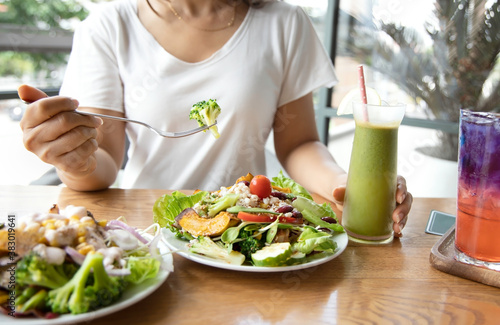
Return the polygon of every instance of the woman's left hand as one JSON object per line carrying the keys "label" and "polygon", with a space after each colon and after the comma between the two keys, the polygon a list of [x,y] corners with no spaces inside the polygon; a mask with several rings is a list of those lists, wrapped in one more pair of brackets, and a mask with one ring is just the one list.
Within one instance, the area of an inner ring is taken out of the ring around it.
{"label": "woman's left hand", "polygon": [[413,196],[407,190],[405,177],[398,176],[397,181],[396,204],[396,208],[393,213],[392,217],[394,222],[393,227],[394,233],[396,237],[402,237],[402,231],[406,224],[413,200]]}
{"label": "woman's left hand", "polygon": [[[413,196],[407,190],[405,177],[399,176],[397,178],[396,205],[396,207],[392,215],[393,221],[394,221],[393,225],[394,235],[396,237],[402,237],[402,231],[406,224],[413,200]],[[345,186],[338,186],[333,192],[333,196],[334,202],[339,210],[343,211],[343,207],[345,192]]]}

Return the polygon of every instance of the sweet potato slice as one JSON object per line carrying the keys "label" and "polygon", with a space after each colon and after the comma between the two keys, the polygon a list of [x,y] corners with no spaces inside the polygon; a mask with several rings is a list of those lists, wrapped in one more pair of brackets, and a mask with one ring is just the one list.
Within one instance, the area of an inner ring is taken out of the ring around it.
{"label": "sweet potato slice", "polygon": [[191,208],[187,208],[176,217],[176,220],[181,227],[195,237],[200,236],[219,236],[228,228],[233,226],[240,222],[240,220],[236,218],[230,213],[224,211],[219,213],[214,218],[205,218],[200,216]]}
{"label": "sweet potato slice", "polygon": [[246,181],[250,182],[253,178],[254,177],[251,173],[247,173],[247,175],[239,177],[236,181],[235,184],[236,184],[242,181]]}

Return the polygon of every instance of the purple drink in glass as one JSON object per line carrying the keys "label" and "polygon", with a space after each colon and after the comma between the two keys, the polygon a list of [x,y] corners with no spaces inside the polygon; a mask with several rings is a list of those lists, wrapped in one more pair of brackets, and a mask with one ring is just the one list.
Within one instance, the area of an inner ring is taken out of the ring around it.
{"label": "purple drink in glass", "polygon": [[500,114],[476,112],[461,109],[460,128],[460,142],[458,168],[458,190],[456,236],[455,245],[458,251],[457,259],[463,262],[487,267],[500,270]]}

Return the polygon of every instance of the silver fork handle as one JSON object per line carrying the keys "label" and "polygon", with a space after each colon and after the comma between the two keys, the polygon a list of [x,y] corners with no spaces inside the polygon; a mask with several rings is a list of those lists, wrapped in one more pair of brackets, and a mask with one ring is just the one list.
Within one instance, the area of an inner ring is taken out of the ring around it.
{"label": "silver fork handle", "polygon": [[134,123],[139,124],[148,128],[157,134],[164,137],[171,138],[176,138],[183,137],[195,134],[202,131],[206,130],[213,126],[217,125],[217,122],[211,125],[207,125],[203,126],[193,129],[184,131],[176,132],[170,132],[158,129],[144,122],[136,120],[126,118],[100,114],[86,111],[75,110],[76,113],[83,115],[100,117],[102,118]]}
{"label": "silver fork handle", "polygon": [[[116,120],[126,122],[130,122],[140,124],[149,128],[152,128],[149,124],[136,120],[120,117],[109,115],[105,115],[86,111],[82,111],[77,109],[75,112],[81,115],[92,116],[100,117],[102,118]],[[22,101],[26,104],[30,104],[34,102],[32,101]]]}
{"label": "silver fork handle", "polygon": [[126,122],[130,122],[140,124],[147,127],[150,127],[150,125],[146,123],[136,120],[120,117],[110,115],[106,115],[90,112],[85,111],[75,110],[75,112],[81,115],[94,116],[103,118],[108,119],[116,120]]}

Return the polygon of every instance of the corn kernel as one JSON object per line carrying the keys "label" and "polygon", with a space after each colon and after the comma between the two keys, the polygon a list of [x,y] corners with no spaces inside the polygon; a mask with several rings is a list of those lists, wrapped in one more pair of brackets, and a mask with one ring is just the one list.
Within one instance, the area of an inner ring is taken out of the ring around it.
{"label": "corn kernel", "polygon": [[92,218],[88,216],[84,216],[86,217],[82,217],[80,220],[81,223],[94,223],[94,222],[93,218]]}
{"label": "corn kernel", "polygon": [[80,222],[80,218],[78,216],[74,215],[75,216],[71,216],[69,219],[69,224],[73,224],[78,223]]}
{"label": "corn kernel", "polygon": [[59,219],[61,220],[56,220],[54,223],[54,225],[56,228],[57,229],[61,228],[67,225],[68,221],[68,219]]}
{"label": "corn kernel", "polygon": [[79,244],[84,243],[85,243],[86,239],[85,236],[79,236],[77,239],[77,241]]}
{"label": "corn kernel", "polygon": [[88,223],[90,222],[84,222],[86,223],[81,223],[77,226],[80,228],[84,228],[87,233],[88,229],[86,228],[95,228],[96,226],[94,222]]}
{"label": "corn kernel", "polygon": [[83,236],[87,233],[86,226],[81,224],[80,224],[77,229],[77,235],[78,237]]}
{"label": "corn kernel", "polygon": [[78,252],[83,255],[86,255],[91,252],[95,252],[95,249],[93,245],[85,245],[85,246],[79,249]]}
{"label": "corn kernel", "polygon": [[44,226],[45,226],[50,223],[53,223],[55,220],[51,218],[52,219],[49,219],[43,220],[41,224]]}
{"label": "corn kernel", "polygon": [[50,223],[45,224],[45,228],[47,229],[50,229],[55,230],[56,228],[53,222],[48,222]]}
{"label": "corn kernel", "polygon": [[99,226],[104,227],[107,225],[107,220],[102,220],[98,221]]}

